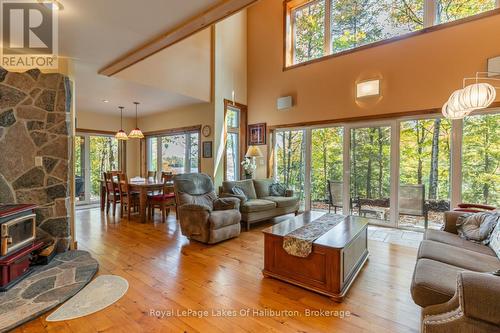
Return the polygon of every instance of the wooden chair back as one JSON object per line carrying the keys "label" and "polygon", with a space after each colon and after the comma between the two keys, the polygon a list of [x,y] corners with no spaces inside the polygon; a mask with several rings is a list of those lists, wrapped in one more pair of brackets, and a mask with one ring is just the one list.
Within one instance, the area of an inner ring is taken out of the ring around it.
{"label": "wooden chair back", "polygon": [[127,176],[125,173],[119,173],[118,176],[118,186],[120,194],[120,195],[125,194],[129,194],[129,186]]}
{"label": "wooden chair back", "polygon": [[109,197],[113,196],[115,193],[115,185],[113,181],[111,172],[104,172],[104,179],[105,183],[106,195]]}
{"label": "wooden chair back", "polygon": [[147,173],[147,177],[148,179],[151,178],[156,179],[157,175],[157,171],[148,171]]}

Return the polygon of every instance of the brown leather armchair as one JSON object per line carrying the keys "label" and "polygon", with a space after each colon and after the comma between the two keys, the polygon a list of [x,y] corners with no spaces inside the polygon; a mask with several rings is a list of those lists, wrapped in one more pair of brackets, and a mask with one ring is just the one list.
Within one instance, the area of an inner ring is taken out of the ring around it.
{"label": "brown leather armchair", "polygon": [[174,189],[176,198],[181,229],[182,234],[190,239],[205,243],[212,244],[217,243],[238,236],[241,229],[240,223],[241,219],[241,215],[239,211],[239,199],[235,198],[218,198],[214,190],[214,186],[211,179],[208,175],[199,173],[180,174],[174,177]]}

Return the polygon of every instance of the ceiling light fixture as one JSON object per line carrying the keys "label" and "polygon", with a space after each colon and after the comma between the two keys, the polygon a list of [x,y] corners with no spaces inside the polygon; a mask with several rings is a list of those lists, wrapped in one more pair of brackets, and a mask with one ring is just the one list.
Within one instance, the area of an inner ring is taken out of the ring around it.
{"label": "ceiling light fixture", "polygon": [[[487,80],[500,81],[500,78],[485,77],[481,77],[481,75],[500,75],[500,73],[488,72],[477,72],[475,78],[464,78],[463,83],[463,88],[455,91],[451,95],[448,100],[444,105],[442,109],[442,114],[449,119],[461,119],[467,116],[473,111],[487,108],[496,100],[496,90],[500,87],[495,87],[489,83],[479,82],[479,80]],[[474,79],[475,83],[466,86],[466,81]]]}
{"label": "ceiling light fixture", "polygon": [[124,107],[123,106],[119,106],[120,111],[121,123],[120,130],[116,133],[115,138],[119,140],[128,140],[128,139],[127,135],[123,129],[123,111]]}
{"label": "ceiling light fixture", "polygon": [[109,100],[105,99],[103,99],[102,102],[107,103],[109,103]]}
{"label": "ceiling light fixture", "polygon": [[129,135],[129,138],[141,139],[145,137],[144,136],[142,132],[138,127],[138,105],[141,103],[137,102],[134,102],[134,103],[136,107],[136,128],[131,131]]}

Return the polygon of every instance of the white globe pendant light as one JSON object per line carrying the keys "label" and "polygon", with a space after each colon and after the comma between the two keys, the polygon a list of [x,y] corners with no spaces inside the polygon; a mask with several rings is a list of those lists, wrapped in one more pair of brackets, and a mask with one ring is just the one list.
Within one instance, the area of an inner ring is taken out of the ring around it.
{"label": "white globe pendant light", "polygon": [[488,107],[495,101],[496,97],[496,89],[491,84],[487,83],[476,83],[466,87],[461,91],[460,98],[460,103],[463,108],[476,110],[479,109],[483,109]]}
{"label": "white globe pendant light", "polygon": [[454,91],[449,99],[445,104],[442,109],[442,113],[446,118],[451,119],[462,119],[473,111],[473,109],[468,109],[464,108],[460,101],[463,90],[462,89]]}

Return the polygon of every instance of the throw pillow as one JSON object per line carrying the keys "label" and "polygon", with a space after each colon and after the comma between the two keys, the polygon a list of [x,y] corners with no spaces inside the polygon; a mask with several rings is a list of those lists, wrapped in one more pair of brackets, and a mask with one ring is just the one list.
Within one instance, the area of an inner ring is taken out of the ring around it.
{"label": "throw pillow", "polygon": [[481,212],[479,213],[474,213],[461,215],[457,220],[457,227],[458,235],[462,238],[473,242],[480,243],[487,245],[489,243],[491,234],[500,219],[500,214],[493,212]]}
{"label": "throw pillow", "polygon": [[270,185],[269,190],[269,195],[272,196],[280,196],[282,197],[286,195],[286,187],[279,183],[274,183]]}
{"label": "throw pillow", "polygon": [[236,186],[235,185],[232,189],[233,194],[240,196],[244,198],[244,202],[245,201],[248,199],[244,191],[240,187]]}
{"label": "throw pillow", "polygon": [[500,259],[500,221],[498,221],[497,224],[490,237],[489,247],[495,252],[497,257]]}

